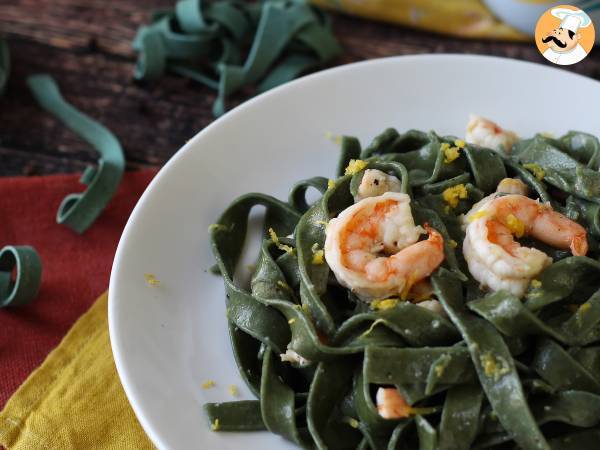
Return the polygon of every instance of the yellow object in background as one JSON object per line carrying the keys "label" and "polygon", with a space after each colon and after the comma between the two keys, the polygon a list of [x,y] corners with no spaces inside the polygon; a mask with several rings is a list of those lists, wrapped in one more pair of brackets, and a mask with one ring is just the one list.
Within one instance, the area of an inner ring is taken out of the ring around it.
{"label": "yellow object in background", "polygon": [[514,40],[531,40],[531,38],[497,19],[480,0],[312,0],[315,4],[322,7],[372,19],[395,23],[425,30],[465,37]]}
{"label": "yellow object in background", "polygon": [[97,450],[120,449],[146,450],[154,448],[139,424],[128,402],[116,372],[108,335],[107,310],[107,294],[105,293],[96,302],[75,324],[57,348],[52,351],[42,365],[33,372],[7,403],[0,415],[0,444],[11,450],[52,449],[93,449]]}

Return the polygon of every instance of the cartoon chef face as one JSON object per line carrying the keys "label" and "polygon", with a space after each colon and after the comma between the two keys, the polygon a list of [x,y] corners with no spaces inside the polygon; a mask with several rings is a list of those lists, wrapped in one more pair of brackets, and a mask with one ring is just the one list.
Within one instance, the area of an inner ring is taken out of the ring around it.
{"label": "cartoon chef face", "polygon": [[561,53],[570,51],[577,46],[577,44],[581,38],[581,34],[575,32],[571,29],[559,27],[550,31],[542,40],[543,43],[556,52]]}

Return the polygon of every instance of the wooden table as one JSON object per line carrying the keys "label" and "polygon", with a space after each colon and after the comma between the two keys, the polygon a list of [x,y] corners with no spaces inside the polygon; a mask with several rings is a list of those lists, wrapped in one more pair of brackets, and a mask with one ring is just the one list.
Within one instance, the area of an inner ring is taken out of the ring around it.
{"label": "wooden table", "polygon": [[[175,0],[0,0],[0,32],[7,38],[12,55],[13,68],[7,90],[0,100],[0,175],[27,175],[82,171],[87,164],[97,161],[95,152],[37,106],[25,85],[25,76],[46,71],[54,76],[67,99],[80,109],[104,124],[119,137],[126,153],[128,168],[160,166],[188,139],[214,119],[210,113],[215,94],[209,89],[177,76],[166,76],[157,85],[145,86],[134,83],[132,79],[135,55],[131,48],[131,42],[139,25],[148,22],[150,13],[155,8],[172,6]],[[336,64],[394,55],[449,52],[499,55],[549,64],[539,54],[532,43],[512,43],[464,40],[336,14],[333,18],[333,28],[345,51]],[[596,48],[583,62],[567,69],[600,79],[600,49]],[[238,103],[244,99],[237,97],[232,103]]]}

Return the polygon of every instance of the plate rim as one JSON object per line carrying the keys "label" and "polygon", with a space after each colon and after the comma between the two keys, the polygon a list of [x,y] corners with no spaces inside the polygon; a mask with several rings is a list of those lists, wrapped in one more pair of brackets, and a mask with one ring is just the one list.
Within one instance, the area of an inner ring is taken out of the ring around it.
{"label": "plate rim", "polygon": [[111,269],[108,292],[108,321],[110,345],[119,380],[138,421],[149,438],[157,448],[168,448],[160,434],[151,424],[133,392],[134,381],[127,367],[126,356],[120,349],[121,333],[116,323],[118,304],[115,275],[119,270],[119,264],[123,258],[124,248],[127,237],[134,229],[136,218],[141,212],[147,199],[154,192],[182,158],[191,151],[202,151],[199,149],[193,150],[206,134],[242,113],[247,109],[287,90],[294,89],[297,85],[309,82],[313,79],[328,77],[354,70],[358,67],[392,64],[398,61],[409,64],[413,61],[420,62],[433,59],[440,60],[468,60],[485,61],[506,64],[526,65],[555,72],[561,72],[564,76],[573,77],[600,84],[600,81],[564,68],[547,65],[543,61],[537,62],[522,60],[501,56],[458,53],[423,53],[421,54],[392,56],[365,60],[340,65],[305,75],[276,87],[243,102],[209,124],[199,131],[171,156],[169,160],[159,169],[138,200],[128,218],[119,240]]}

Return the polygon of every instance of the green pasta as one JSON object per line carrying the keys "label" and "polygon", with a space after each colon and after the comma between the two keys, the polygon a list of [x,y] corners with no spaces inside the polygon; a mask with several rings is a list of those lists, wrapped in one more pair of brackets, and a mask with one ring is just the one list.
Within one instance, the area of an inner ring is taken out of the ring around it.
{"label": "green pasta", "polygon": [[[36,250],[30,246],[5,246],[0,251],[0,308],[11,306],[20,306],[30,303],[37,295],[41,284],[42,266],[40,258]],[[14,280],[12,274],[14,269],[15,275]]]}
{"label": "green pasta", "polygon": [[62,201],[56,216],[57,223],[64,224],[79,234],[84,233],[95,221],[107,205],[117,190],[124,172],[125,160],[122,148],[115,135],[98,122],[79,111],[63,98],[55,81],[51,76],[44,74],[38,74],[28,77],[27,83],[39,105],[60,120],[75,133],[94,147],[101,155],[97,167],[88,166],[79,180],[88,187],[85,192],[69,194]]}
{"label": "green pasta", "polygon": [[[210,229],[211,246],[224,284],[232,348],[241,376],[258,400],[205,405],[208,421],[214,431],[245,431],[266,429],[306,449],[451,450],[485,449],[568,450],[596,448],[600,433],[600,266],[600,178],[600,144],[593,135],[572,131],[557,140],[541,136],[518,141],[507,155],[432,132],[386,130],[363,149],[356,138],[342,136],[340,157],[333,181],[321,175],[292,184],[287,202],[262,194],[247,194],[233,201]],[[396,178],[396,190],[411,197],[410,209],[416,224],[432,226],[442,237],[443,261],[429,277],[430,288],[366,302],[340,281],[324,254],[330,220],[354,204],[367,178],[367,169],[376,169]],[[495,192],[500,181],[508,177],[520,179],[529,189],[529,196],[548,204],[587,230],[588,255],[579,257],[526,236],[520,244],[546,252],[553,260],[531,283],[522,298],[505,290],[487,291],[471,275],[463,249],[465,230],[461,216],[483,198]],[[265,206],[264,236],[250,286],[236,285],[233,275],[241,259],[250,211],[255,205]],[[387,416],[377,396],[391,391],[402,400],[395,415]],[[306,195],[309,188],[320,192],[320,199],[310,204]],[[422,307],[434,298],[440,309]]]}
{"label": "green pasta", "polygon": [[217,91],[217,97],[213,106],[213,114],[218,117],[226,111],[225,101],[227,97],[250,85],[254,85],[259,93],[291,80],[310,70],[328,63],[340,53],[340,48],[330,29],[329,21],[324,13],[300,0],[288,2],[279,0],[266,0],[262,2],[241,2],[229,0],[202,1],[198,0],[178,0],[173,10],[155,11],[151,23],[140,28],[133,42],[133,48],[140,53],[134,75],[137,80],[156,81],[167,71],[187,77]]}

